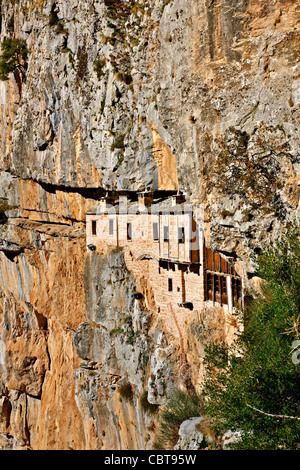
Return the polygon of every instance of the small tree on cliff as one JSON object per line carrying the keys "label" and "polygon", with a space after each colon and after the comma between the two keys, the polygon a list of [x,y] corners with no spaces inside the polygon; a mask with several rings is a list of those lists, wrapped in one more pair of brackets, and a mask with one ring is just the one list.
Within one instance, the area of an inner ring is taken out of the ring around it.
{"label": "small tree on cliff", "polygon": [[17,38],[5,38],[1,44],[1,48],[2,52],[0,56],[0,80],[5,81],[9,79],[9,73],[13,73],[17,74],[21,77],[22,81],[25,81],[25,72],[27,64],[28,51],[25,40]]}
{"label": "small tree on cliff", "polygon": [[208,354],[208,378],[205,390],[206,412],[216,420],[216,426],[219,431],[230,429],[241,431],[243,438],[234,447],[240,449],[271,450],[284,449],[288,450],[300,449],[300,300],[300,257],[299,226],[295,225],[276,245],[263,252],[258,259],[258,274],[265,282],[262,294],[252,302],[245,316],[245,330],[240,339],[240,347],[243,352],[241,356],[230,356],[224,347],[210,347]]}

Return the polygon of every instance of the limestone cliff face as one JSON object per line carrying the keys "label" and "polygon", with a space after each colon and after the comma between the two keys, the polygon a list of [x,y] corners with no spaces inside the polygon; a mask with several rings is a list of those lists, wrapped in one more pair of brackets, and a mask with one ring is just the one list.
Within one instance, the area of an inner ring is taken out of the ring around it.
{"label": "limestone cliff face", "polygon": [[[143,1],[85,0],[1,0],[1,38],[14,37],[25,39],[29,52],[25,81],[12,73],[8,82],[1,82],[0,196],[4,213],[0,230],[0,280],[1,302],[0,327],[0,448],[77,449],[150,448],[156,419],[139,404],[144,390],[148,391],[148,402],[162,405],[169,389],[174,383],[201,388],[204,346],[208,340],[229,340],[233,327],[219,310],[205,310],[187,322],[179,340],[167,333],[164,324],[149,308],[147,286],[128,271],[121,252],[103,256],[85,250],[85,213],[105,191],[134,191],[153,189],[185,191],[191,204],[203,204],[206,241],[211,248],[236,258],[236,269],[243,275],[255,271],[249,256],[279,235],[299,211],[299,6],[292,0],[269,1],[265,0],[147,0]],[[135,299],[136,289],[143,290],[144,300]]]}

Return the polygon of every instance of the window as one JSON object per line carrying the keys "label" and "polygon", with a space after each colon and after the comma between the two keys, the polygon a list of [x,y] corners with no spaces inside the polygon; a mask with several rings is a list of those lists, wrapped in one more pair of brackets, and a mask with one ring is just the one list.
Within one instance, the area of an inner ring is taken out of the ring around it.
{"label": "window", "polygon": [[110,219],[109,222],[109,235],[113,235],[114,222],[113,219]]}
{"label": "window", "polygon": [[234,304],[238,304],[242,296],[242,291],[241,280],[236,278],[232,278],[232,295]]}
{"label": "window", "polygon": [[164,231],[163,229],[164,235],[164,242],[168,242],[169,240],[169,226],[164,226]]}
{"label": "window", "polygon": [[168,281],[168,291],[171,292],[173,291],[173,282],[171,278],[169,278]]}
{"label": "window", "polygon": [[132,223],[127,223],[127,240],[132,240]]}
{"label": "window", "polygon": [[219,277],[220,276],[216,275],[214,277],[214,289],[216,293],[219,293]]}
{"label": "window", "polygon": [[221,293],[221,303],[224,304],[228,304],[227,286],[226,276],[222,276],[220,277]]}
{"label": "window", "polygon": [[97,224],[96,220],[93,220],[92,223],[92,234],[93,236],[97,234]]}
{"label": "window", "polygon": [[185,241],[185,228],[183,226],[179,226],[178,229],[178,243],[184,243]]}
{"label": "window", "polygon": [[213,280],[212,275],[211,273],[207,273],[206,281],[207,299],[205,300],[210,300],[212,301],[214,297],[213,290]]}
{"label": "window", "polygon": [[214,275],[214,299],[216,302],[221,303],[220,286],[220,276],[218,275]]}
{"label": "window", "polygon": [[153,223],[153,239],[154,241],[158,241],[159,240],[158,227],[158,223]]}

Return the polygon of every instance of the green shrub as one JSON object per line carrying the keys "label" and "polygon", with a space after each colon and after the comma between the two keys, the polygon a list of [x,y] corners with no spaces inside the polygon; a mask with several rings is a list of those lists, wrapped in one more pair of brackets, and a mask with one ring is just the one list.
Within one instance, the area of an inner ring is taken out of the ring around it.
{"label": "green shrub", "polygon": [[103,58],[101,59],[96,59],[94,62],[94,70],[96,73],[98,80],[100,80],[104,74],[105,73],[104,70],[103,70],[106,64],[106,60]]}
{"label": "green shrub", "polygon": [[113,170],[114,171],[115,171],[120,167],[124,160],[124,156],[122,153],[118,158],[118,160]]}
{"label": "green shrub", "polygon": [[146,367],[149,362],[149,355],[143,355],[143,366]]}
{"label": "green shrub", "polygon": [[121,20],[125,21],[131,13],[131,9],[134,4],[134,0],[130,0],[126,3],[121,2],[118,0],[104,0],[105,5],[107,8],[107,13],[110,18],[117,20]]}
{"label": "green shrub", "polygon": [[27,66],[28,50],[26,46],[26,41],[21,39],[15,38],[5,38],[1,44],[1,48],[2,52],[0,56],[0,80],[5,81],[9,79],[9,73],[13,72],[19,72],[22,78],[25,79],[25,71]]}
{"label": "green shrub", "polygon": [[132,345],[134,344],[136,338],[140,335],[140,331],[138,331],[130,330],[127,335],[127,338],[126,343]]}
{"label": "green shrub", "polygon": [[122,333],[124,330],[120,327],[113,329],[110,331],[110,335],[113,336],[113,335]]}
{"label": "green shrub", "polygon": [[148,401],[148,394],[147,390],[145,390],[140,397],[140,400],[139,400],[141,408],[144,412],[149,414],[152,415],[158,412],[159,406],[158,404],[153,404]]}
{"label": "green shrub", "polygon": [[172,449],[178,440],[178,431],[182,422],[193,417],[199,417],[202,413],[202,406],[199,395],[195,392],[188,392],[177,389],[173,389],[168,398],[167,404],[163,409],[159,419],[159,427],[153,446],[154,450],[168,450]]}
{"label": "green shrub", "polygon": [[125,134],[120,133],[122,134],[117,135],[114,141],[111,146],[111,150],[113,151],[115,149],[124,149],[125,145],[124,143],[125,135]]}

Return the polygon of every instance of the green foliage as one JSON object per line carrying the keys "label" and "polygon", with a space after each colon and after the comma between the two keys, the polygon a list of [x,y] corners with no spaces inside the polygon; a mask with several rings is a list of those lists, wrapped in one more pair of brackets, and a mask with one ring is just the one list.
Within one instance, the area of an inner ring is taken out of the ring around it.
{"label": "green foliage", "polygon": [[167,405],[163,409],[159,419],[159,428],[154,443],[153,448],[156,450],[168,450],[173,448],[178,439],[178,431],[182,422],[193,417],[197,417],[201,415],[202,409],[200,398],[197,393],[184,391],[174,388],[168,397]]}
{"label": "green foliage", "polygon": [[206,347],[206,360],[207,366],[211,371],[215,368],[219,369],[223,369],[227,367],[229,358],[228,350],[225,344],[225,343],[218,344],[212,343]]}
{"label": "green foliage", "polygon": [[112,336],[117,334],[121,334],[124,330],[120,327],[110,330],[110,335]]}
{"label": "green foliage", "polygon": [[113,167],[113,171],[115,171],[120,167],[124,160],[124,154],[121,154],[118,158],[118,160],[114,168]]}
{"label": "green foliage", "polygon": [[143,355],[143,366],[146,367],[149,362],[149,355]]}
{"label": "green foliage", "polygon": [[104,0],[105,5],[107,8],[109,17],[113,19],[122,19],[125,21],[129,16],[131,12],[131,8],[133,7],[135,2],[134,0],[130,0],[126,3],[121,2],[118,0]]}
{"label": "green foliage", "polygon": [[105,73],[104,70],[103,70],[106,64],[106,60],[103,58],[101,59],[96,59],[94,62],[94,70],[96,73],[98,80],[100,80]]}
{"label": "green foliage", "polygon": [[141,408],[144,412],[149,414],[151,415],[156,414],[159,408],[159,405],[150,403],[148,400],[148,392],[145,390],[142,394],[139,401],[140,403]]}
{"label": "green foliage", "polygon": [[111,150],[113,151],[115,149],[124,149],[125,145],[124,142],[125,136],[126,135],[122,133],[118,135],[117,135],[114,141],[111,146]]}
{"label": "green foliage", "polygon": [[126,343],[132,345],[134,344],[135,340],[140,334],[140,332],[138,331],[130,330],[127,335],[127,338]]}
{"label": "green foliage", "polygon": [[116,29],[116,25],[113,23],[112,22],[108,22],[107,25],[109,27],[114,29],[115,27]]}
{"label": "green foliage", "polygon": [[0,80],[5,81],[9,79],[9,73],[18,71],[24,79],[25,77],[25,70],[27,65],[28,51],[26,45],[26,41],[16,38],[5,38],[1,44],[1,48],[2,52],[0,56]]}
{"label": "green foliage", "polygon": [[231,355],[223,344],[208,351],[207,362],[208,379],[205,386],[204,394],[207,415],[217,419],[216,429],[219,433],[222,429],[241,430],[243,434],[242,440],[234,446],[239,449],[275,450],[280,449],[300,449],[300,420],[295,418],[300,417],[300,365],[292,361],[292,343],[300,338],[299,323],[300,301],[300,260],[299,227],[295,224],[277,244],[265,250],[257,259],[258,273],[264,280],[262,291],[258,297],[252,301],[245,314],[245,331],[236,342],[241,354]]}

